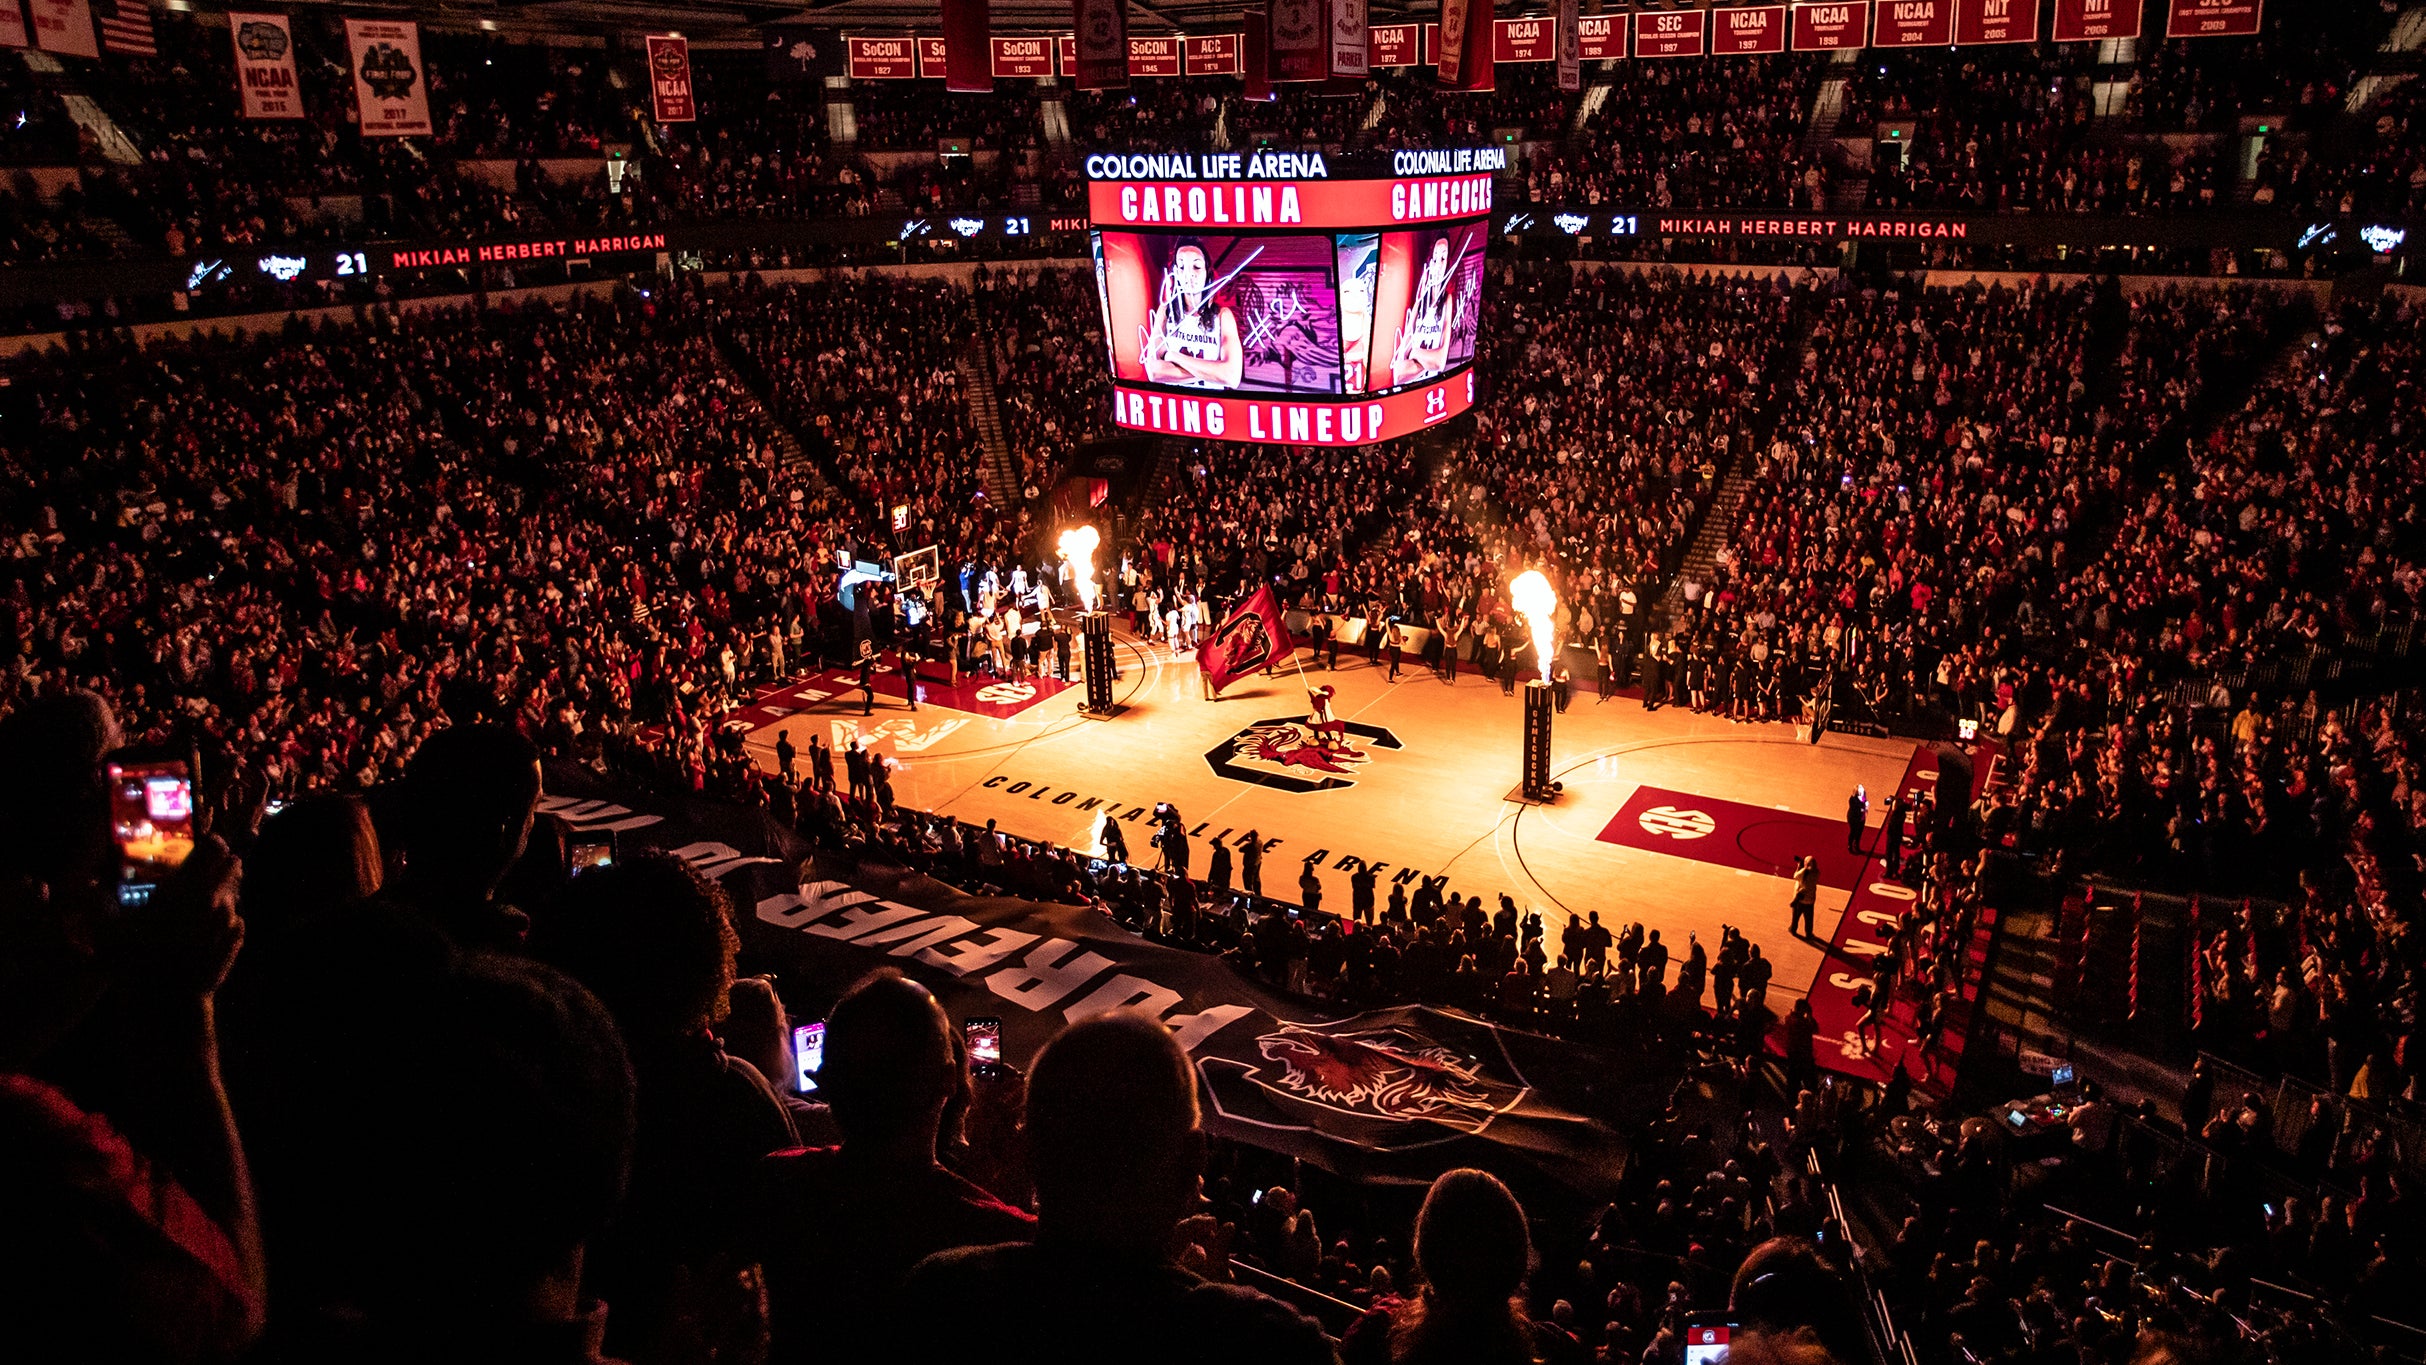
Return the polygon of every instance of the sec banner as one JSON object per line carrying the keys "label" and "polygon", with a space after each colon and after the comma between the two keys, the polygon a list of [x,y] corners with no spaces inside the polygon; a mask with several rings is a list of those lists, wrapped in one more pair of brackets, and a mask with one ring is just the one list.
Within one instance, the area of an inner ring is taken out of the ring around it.
{"label": "sec banner", "polygon": [[680,37],[651,35],[645,38],[646,55],[650,74],[654,117],[659,124],[696,121],[696,107],[686,40]]}
{"label": "sec banner", "polygon": [[1908,48],[1952,45],[1954,41],[1955,0],[1876,0],[1872,45],[1883,48]]}
{"label": "sec banner", "polygon": [[1791,46],[1794,51],[1826,51],[1862,48],[1867,42],[1871,6],[1868,0],[1828,0],[1827,3],[1797,4],[1792,11]]}
{"label": "sec banner", "polygon": [[2248,36],[2256,34],[2261,26],[2263,0],[2172,0],[2168,15],[2167,38],[2182,38]]}
{"label": "sec banner", "polygon": [[1716,55],[1745,55],[1778,54],[1787,51],[1788,11],[1784,5],[1777,5],[1714,11],[1713,16],[1715,23],[1710,45],[1711,52]]}
{"label": "sec banner", "polygon": [[1957,43],[1964,46],[2034,42],[2037,38],[2040,18],[2040,0],[1960,0],[1957,9]]}
{"label": "sec banner", "polygon": [[1634,54],[1638,59],[1696,57],[1705,55],[1708,10],[1637,12],[1633,16]]}
{"label": "sec banner", "polygon": [[344,21],[351,54],[362,136],[420,136],[433,132],[427,103],[427,86],[419,48],[417,24],[409,21],[348,20]]}
{"label": "sec banner", "polygon": [[235,53],[236,72],[243,117],[250,119],[298,119],[305,116],[297,82],[291,33],[286,16],[231,12],[228,17]]}
{"label": "sec banner", "polygon": [[2111,38],[2135,38],[2140,35],[2143,21],[2143,0],[2055,0],[2053,39],[2058,42],[2105,40]]}

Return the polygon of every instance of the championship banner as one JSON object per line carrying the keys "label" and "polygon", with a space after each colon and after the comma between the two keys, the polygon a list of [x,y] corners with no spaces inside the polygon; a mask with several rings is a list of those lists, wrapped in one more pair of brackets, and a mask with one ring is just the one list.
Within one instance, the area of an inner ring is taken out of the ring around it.
{"label": "championship banner", "polygon": [[1073,0],[1075,65],[1070,72],[1078,89],[1093,90],[1126,87],[1131,75],[1131,52],[1126,29],[1125,0]]}
{"label": "championship banner", "polygon": [[1332,76],[1362,80],[1370,74],[1369,26],[1367,0],[1325,0],[1330,22],[1329,43],[1329,71]]}
{"label": "championship banner", "polygon": [[1132,37],[1127,40],[1127,58],[1129,75],[1133,77],[1177,77],[1182,75],[1181,39],[1176,36]]}
{"label": "championship banner", "polygon": [[1243,89],[1242,98],[1251,102],[1273,102],[1276,98],[1272,84],[1269,16],[1263,9],[1248,9],[1242,15],[1243,29],[1240,43],[1244,56]]}
{"label": "championship banner", "polygon": [[1421,26],[1417,24],[1372,26],[1369,31],[1368,63],[1371,68],[1409,67],[1419,64]]}
{"label": "championship banner", "polygon": [[847,75],[853,80],[915,79],[917,72],[914,41],[908,34],[882,37],[848,37],[844,39]]}
{"label": "championship banner", "polygon": [[22,10],[16,0],[0,0],[0,47],[23,49],[31,46],[31,40]]}
{"label": "championship banner", "polygon": [[1875,26],[1870,45],[1883,48],[1911,48],[1953,45],[1956,0],[1875,0]]}
{"label": "championship banner", "polygon": [[1474,20],[1474,0],[1440,0],[1439,37],[1427,36],[1439,84],[1453,88],[1462,87],[1466,58],[1466,30]]}
{"label": "championship banner", "polygon": [[1788,9],[1782,5],[1713,11],[1714,30],[1709,49],[1715,55],[1759,55],[1784,53],[1787,49]]}
{"label": "championship banner", "polygon": [[2170,0],[2166,35],[2169,39],[2184,38],[2250,36],[2260,32],[2263,0]]}
{"label": "championship banner", "polygon": [[2037,40],[2040,16],[2040,0],[1958,0],[1956,42],[1961,45],[2028,43]]}
{"label": "championship banner", "polygon": [[1794,5],[1792,13],[1791,46],[1793,51],[1829,51],[1862,48],[1867,42],[1871,6],[1869,0],[1828,0],[1824,3]]}
{"label": "championship banner", "polygon": [[1182,37],[1183,73],[1189,77],[1222,75],[1238,76],[1243,74],[1242,33]]}
{"label": "championship banner", "polygon": [[100,53],[89,0],[26,0],[34,41],[39,48],[54,54],[98,58]]}
{"label": "championship banner", "polygon": [[281,15],[229,12],[228,19],[234,47],[236,76],[241,102],[242,117],[249,119],[298,119],[304,117],[293,54],[293,43],[288,18]]}
{"label": "championship banner", "polygon": [[1270,79],[1276,83],[1313,81],[1327,78],[1328,3],[1324,0],[1271,0],[1268,12],[1269,27]]}
{"label": "championship banner", "polygon": [[[819,1018],[849,986],[878,969],[893,968],[930,989],[955,1023],[998,1017],[1005,1061],[1024,1068],[1069,1023],[1112,1009],[1142,1010],[1165,1024],[1197,1070],[1204,1127],[1213,1135],[1297,1157],[1346,1178],[1421,1186],[1444,1170],[1513,1156],[1582,1191],[1606,1193],[1625,1167],[1619,1129],[1657,1115],[1669,1082],[1641,1060],[1422,1006],[1387,1007],[1339,1018],[1247,978],[1215,956],[1164,945],[1129,932],[1093,908],[1006,895],[972,896],[917,872],[820,852],[759,812],[702,797],[640,798],[569,764],[549,767],[540,810],[582,832],[612,832],[625,850],[650,849],[678,856],[727,889],[746,971],[772,973],[794,1018]],[[1089,801],[1088,820],[1120,819],[1138,846],[1154,831],[1150,810]]]}
{"label": "championship banner", "polygon": [[1578,30],[1579,6],[1576,0],[1558,0],[1555,22],[1557,26],[1557,86],[1563,93],[1580,92],[1580,42]]}
{"label": "championship banner", "polygon": [[1294,649],[1272,590],[1267,583],[1226,617],[1198,652],[1199,672],[1215,697],[1232,682],[1284,660]]}
{"label": "championship banner", "polygon": [[988,0],[941,0],[945,84],[948,92],[985,93],[993,90],[994,72],[991,57],[990,17]]}
{"label": "championship banner", "polygon": [[1492,54],[1494,63],[1529,63],[1554,61],[1557,57],[1557,21],[1547,16],[1497,20],[1494,24]]}
{"label": "championship banner", "polygon": [[1698,9],[1685,11],[1637,12],[1633,15],[1634,56],[1639,59],[1689,57],[1703,56],[1706,51],[1706,23],[1710,12]]}
{"label": "championship banner", "polygon": [[1054,56],[1052,40],[1044,36],[1008,37],[991,38],[991,76],[1000,79],[1044,78],[1054,76]]}
{"label": "championship banner", "polygon": [[696,121],[696,100],[685,39],[677,36],[650,35],[645,38],[647,62],[650,75],[654,119],[660,124]]}
{"label": "championship banner", "polygon": [[419,46],[417,23],[409,21],[347,19],[345,23],[362,137],[427,136],[433,131],[428,107],[426,79]]}
{"label": "championship banner", "polygon": [[2059,42],[2104,40],[2111,38],[2137,38],[2143,27],[2143,0],[2054,0],[2053,40]]}
{"label": "championship banner", "polygon": [[1581,60],[1622,60],[1628,56],[1627,41],[1628,26],[1623,15],[1580,15],[1576,21],[1579,55]]}
{"label": "championship banner", "polygon": [[945,40],[940,37],[920,35],[916,40],[919,79],[941,80],[945,78],[948,59]]}

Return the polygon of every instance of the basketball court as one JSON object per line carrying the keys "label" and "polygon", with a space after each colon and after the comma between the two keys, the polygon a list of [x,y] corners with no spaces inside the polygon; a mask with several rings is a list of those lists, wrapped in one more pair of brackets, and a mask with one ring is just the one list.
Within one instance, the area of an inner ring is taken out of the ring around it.
{"label": "basketball court", "polygon": [[[1054,680],[921,683],[920,706],[909,709],[898,670],[879,672],[874,714],[864,716],[854,678],[833,670],[770,692],[740,714],[752,752],[771,771],[779,731],[805,752],[811,733],[840,745],[857,736],[899,764],[892,780],[898,801],[1019,835],[1098,852],[1104,819],[1122,818],[1132,859],[1151,865],[1152,807],[1172,802],[1192,834],[1191,872],[1203,876],[1212,839],[1240,845],[1251,832],[1265,842],[1264,891],[1295,902],[1302,869],[1314,860],[1327,910],[1348,911],[1351,872],[1369,862],[1385,905],[1392,881],[1447,874],[1449,890],[1494,904],[1502,892],[1559,926],[1568,912],[1596,912],[1614,929],[1633,919],[1658,930],[1681,959],[1693,934],[1714,952],[1723,925],[1737,925],[1774,960],[1778,1008],[1810,986],[1867,859],[1845,851],[1844,801],[1858,783],[1871,792],[1874,821],[1916,758],[1912,742],[1830,734],[1813,746],[1790,724],[1742,724],[1673,707],[1649,713],[1631,696],[1602,702],[1581,688],[1555,728],[1555,769],[1565,790],[1552,805],[1517,803],[1521,701],[1468,670],[1452,686],[1430,670],[1406,667],[1396,684],[1358,658],[1333,671],[1292,668],[1235,682],[1219,701],[1205,701],[1193,656],[1122,637],[1119,716],[1101,721],[1077,713],[1084,688]],[[1803,852],[1820,856],[1824,890],[1814,943],[1789,937],[1790,870]],[[1307,686],[1329,684],[1347,745],[1322,745],[1306,726]]]}

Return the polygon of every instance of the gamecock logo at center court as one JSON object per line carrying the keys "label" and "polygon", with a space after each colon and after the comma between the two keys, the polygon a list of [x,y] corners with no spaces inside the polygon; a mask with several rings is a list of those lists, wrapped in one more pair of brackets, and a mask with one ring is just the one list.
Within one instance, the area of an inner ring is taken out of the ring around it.
{"label": "gamecock logo at center court", "polygon": [[1292,793],[1308,793],[1354,787],[1355,773],[1374,758],[1373,750],[1398,750],[1404,744],[1388,729],[1354,722],[1339,723],[1322,733],[1307,717],[1284,717],[1258,721],[1244,728],[1206,752],[1205,758],[1216,775]]}

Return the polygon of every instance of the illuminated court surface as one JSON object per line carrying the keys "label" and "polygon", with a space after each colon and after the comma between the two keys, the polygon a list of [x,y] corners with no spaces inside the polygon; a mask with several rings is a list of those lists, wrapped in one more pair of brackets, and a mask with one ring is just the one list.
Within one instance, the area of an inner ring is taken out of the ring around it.
{"label": "illuminated court surface", "polygon": [[1597,911],[1612,930],[1633,919],[1660,930],[1678,959],[1695,933],[1714,955],[1722,923],[1741,927],[1776,963],[1774,988],[1792,998],[1814,979],[1821,951],[1788,935],[1792,857],[1803,850],[1825,855],[1818,934],[1830,936],[1858,865],[1843,857],[1845,797],[1860,783],[1873,795],[1872,825],[1914,751],[1909,741],[1830,735],[1813,747],[1789,724],[1740,724],[1674,707],[1647,714],[1633,697],[1600,702],[1582,687],[1555,727],[1555,767],[1566,790],[1550,807],[1517,804],[1521,702],[1469,670],[1452,686],[1427,669],[1406,667],[1398,680],[1343,653],[1339,672],[1308,669],[1306,683],[1336,687],[1333,709],[1361,758],[1307,752],[1307,694],[1294,669],[1235,682],[1218,702],[1205,701],[1193,659],[1123,638],[1120,716],[1104,722],[1076,714],[1083,688],[1046,681],[1031,700],[1018,684],[963,683],[943,705],[941,685],[924,685],[920,710],[907,710],[898,673],[883,674],[873,716],[836,673],[814,678],[752,707],[749,746],[770,771],[779,730],[804,751],[812,732],[832,743],[860,735],[901,764],[892,779],[898,801],[1024,836],[1096,851],[1106,812],[1139,812],[1123,826],[1133,862],[1153,866],[1151,807],[1171,801],[1192,831],[1190,872],[1202,878],[1214,837],[1237,845],[1251,829],[1265,840],[1264,891],[1295,902],[1305,860],[1318,854],[1324,909],[1348,913],[1351,872],[1362,859],[1378,869],[1377,904],[1386,905],[1394,876],[1449,874],[1448,889],[1494,906],[1503,892],[1562,926],[1567,912]]}

